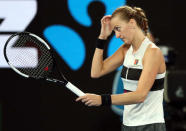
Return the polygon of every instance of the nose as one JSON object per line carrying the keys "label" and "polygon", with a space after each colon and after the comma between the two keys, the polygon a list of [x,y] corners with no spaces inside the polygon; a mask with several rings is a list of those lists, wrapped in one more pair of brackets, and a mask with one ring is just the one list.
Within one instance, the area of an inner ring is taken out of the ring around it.
{"label": "nose", "polygon": [[120,36],[121,36],[119,32],[115,31],[117,32],[115,32],[116,38],[120,38]]}

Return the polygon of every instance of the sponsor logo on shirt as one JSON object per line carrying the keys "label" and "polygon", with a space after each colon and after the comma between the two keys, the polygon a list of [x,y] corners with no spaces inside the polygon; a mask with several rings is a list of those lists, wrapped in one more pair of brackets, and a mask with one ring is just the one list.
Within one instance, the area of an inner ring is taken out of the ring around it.
{"label": "sponsor logo on shirt", "polygon": [[134,64],[135,65],[137,65],[139,61],[139,59],[135,59]]}

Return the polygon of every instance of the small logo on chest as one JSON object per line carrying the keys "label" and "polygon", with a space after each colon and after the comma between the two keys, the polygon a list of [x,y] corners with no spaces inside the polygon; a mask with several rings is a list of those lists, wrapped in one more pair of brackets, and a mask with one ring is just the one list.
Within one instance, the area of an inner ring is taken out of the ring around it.
{"label": "small logo on chest", "polygon": [[139,63],[139,59],[135,59],[134,61],[134,65],[137,65]]}

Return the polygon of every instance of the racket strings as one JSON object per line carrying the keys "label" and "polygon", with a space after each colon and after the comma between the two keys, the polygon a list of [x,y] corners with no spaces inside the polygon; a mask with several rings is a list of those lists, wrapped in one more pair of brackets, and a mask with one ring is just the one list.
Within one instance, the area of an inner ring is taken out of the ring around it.
{"label": "racket strings", "polygon": [[[28,35],[21,34],[14,43],[12,47],[15,47],[12,49],[20,48],[20,49],[16,51],[20,53],[18,53],[11,58],[12,54],[11,53],[15,51],[11,49],[10,50],[9,52],[7,49],[7,56],[9,56],[9,62],[14,66],[21,72],[32,77],[38,78],[43,77],[47,77],[45,76],[49,75],[51,68],[52,70],[53,64],[53,59],[49,50],[41,41],[36,38],[32,36],[27,34]],[[27,48],[33,49],[35,50],[23,50]],[[29,65],[31,66],[28,66]]]}

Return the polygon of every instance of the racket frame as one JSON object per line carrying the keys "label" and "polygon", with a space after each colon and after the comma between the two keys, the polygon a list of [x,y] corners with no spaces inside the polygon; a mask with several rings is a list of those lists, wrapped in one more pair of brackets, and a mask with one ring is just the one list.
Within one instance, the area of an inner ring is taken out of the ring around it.
{"label": "racket frame", "polygon": [[[63,75],[59,69],[59,68],[56,62],[55,61],[55,57],[54,59],[53,53],[50,47],[43,39],[32,33],[28,32],[19,32],[17,33],[16,33],[9,37],[5,44],[4,49],[4,55],[5,59],[10,67],[17,73],[22,76],[26,78],[42,79],[43,79],[50,82],[62,84],[63,85],[74,93],[78,96],[82,96],[86,94],[83,92],[75,86],[70,82],[66,80],[66,79]],[[38,78],[30,77],[30,76],[25,74],[21,72],[12,65],[9,61],[6,54],[6,49],[9,42],[14,36],[17,36],[21,34],[23,34],[30,35],[41,41],[46,47],[50,52],[53,58],[54,62],[54,64],[56,64],[58,70],[61,76],[64,80],[64,81],[59,80],[51,78],[45,77]]]}

